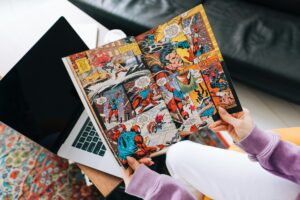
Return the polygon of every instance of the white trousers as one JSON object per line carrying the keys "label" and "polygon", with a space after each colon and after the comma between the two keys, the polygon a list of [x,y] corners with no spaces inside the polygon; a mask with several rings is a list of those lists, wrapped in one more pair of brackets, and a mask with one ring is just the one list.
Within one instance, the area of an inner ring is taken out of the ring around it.
{"label": "white trousers", "polygon": [[300,186],[292,182],[276,176],[266,171],[256,162],[250,161],[247,155],[242,153],[210,147],[188,141],[184,141],[176,144],[169,148],[166,161],[168,169],[172,177],[173,177],[179,181],[198,198],[200,197],[202,193],[216,200],[295,200],[300,192]]}

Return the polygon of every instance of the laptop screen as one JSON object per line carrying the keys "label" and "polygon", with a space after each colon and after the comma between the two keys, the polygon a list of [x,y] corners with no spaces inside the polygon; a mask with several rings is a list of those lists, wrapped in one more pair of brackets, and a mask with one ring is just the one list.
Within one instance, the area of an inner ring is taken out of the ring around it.
{"label": "laptop screen", "polygon": [[8,125],[56,154],[59,148],[66,138],[83,110],[83,106],[77,93],[62,62],[61,58],[77,52],[89,49],[64,18],[60,18],[50,29],[12,69],[0,82],[0,121]]}

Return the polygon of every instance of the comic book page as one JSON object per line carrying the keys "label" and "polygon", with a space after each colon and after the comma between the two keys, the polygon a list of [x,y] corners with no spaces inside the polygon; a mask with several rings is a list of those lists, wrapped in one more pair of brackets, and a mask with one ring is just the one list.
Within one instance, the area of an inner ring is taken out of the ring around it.
{"label": "comic book page", "polygon": [[68,70],[94,125],[97,131],[105,140],[108,146],[115,156],[120,166],[127,167],[126,156],[132,156],[138,159],[165,151],[167,147],[185,138],[199,143],[222,148],[227,148],[228,144],[222,136],[208,128],[211,123],[219,119],[218,108],[223,107],[230,113],[240,112],[242,109],[215,38],[202,5],[199,5],[167,22],[136,37],[129,37],[92,50],[82,52],[66,57]]}
{"label": "comic book page", "polygon": [[126,156],[132,156],[139,159],[159,151],[176,142],[180,139],[178,132],[171,116],[163,99],[163,96],[150,71],[144,64],[140,49],[135,41],[134,37],[129,37],[124,39],[111,43],[95,49],[75,54],[67,57],[70,68],[81,90],[97,124],[108,145],[114,154],[120,165],[126,167]]}
{"label": "comic book page", "polygon": [[207,128],[209,124],[218,119],[219,119],[218,108],[220,106],[226,109],[231,113],[238,112],[242,110],[241,106],[237,97],[230,78],[225,66],[222,56],[202,5],[200,5],[163,24],[136,37],[136,40],[142,52],[147,66],[150,70],[160,90],[167,107],[177,127],[180,131],[182,137],[189,136],[193,140],[197,139],[200,143],[222,147],[226,146],[223,138],[219,135],[215,134]]}

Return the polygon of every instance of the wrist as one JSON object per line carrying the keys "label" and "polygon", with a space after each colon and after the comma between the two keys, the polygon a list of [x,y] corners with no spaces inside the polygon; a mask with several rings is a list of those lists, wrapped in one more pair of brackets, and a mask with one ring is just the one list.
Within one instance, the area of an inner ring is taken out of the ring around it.
{"label": "wrist", "polygon": [[158,182],[159,176],[159,174],[149,169],[149,168],[142,164],[136,170],[132,176],[132,178],[128,185],[126,189],[126,193],[142,198],[145,198],[147,195],[148,194],[152,192],[156,186]]}
{"label": "wrist", "polygon": [[238,141],[236,142],[240,142],[242,141],[246,138],[252,133],[255,128],[255,125],[252,121],[248,126],[247,124],[243,130],[242,128],[242,130],[239,135],[238,133],[239,138],[238,136]]}
{"label": "wrist", "polygon": [[272,134],[266,131],[263,131],[256,126],[254,126],[252,130],[247,136],[240,140],[237,144],[239,146],[246,151],[246,152],[255,156],[262,152],[272,139]]}

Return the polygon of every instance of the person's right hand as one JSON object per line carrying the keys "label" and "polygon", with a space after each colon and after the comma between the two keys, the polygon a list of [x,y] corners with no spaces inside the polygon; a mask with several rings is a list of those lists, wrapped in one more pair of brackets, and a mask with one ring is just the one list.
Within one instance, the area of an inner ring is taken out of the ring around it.
{"label": "person's right hand", "polygon": [[221,118],[221,120],[219,120],[213,123],[209,126],[209,128],[216,132],[221,131],[228,131],[228,132],[231,136],[235,142],[238,142],[245,138],[250,134],[254,127],[254,123],[251,116],[249,111],[248,110],[243,108],[243,111],[238,113],[230,114],[223,108],[219,106],[219,114]]}

